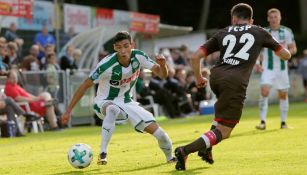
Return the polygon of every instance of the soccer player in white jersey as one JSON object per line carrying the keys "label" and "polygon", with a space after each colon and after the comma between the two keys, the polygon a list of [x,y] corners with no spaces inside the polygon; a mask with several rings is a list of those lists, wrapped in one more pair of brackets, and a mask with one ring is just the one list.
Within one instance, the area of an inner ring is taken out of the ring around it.
{"label": "soccer player in white jersey", "polygon": [[83,82],[75,93],[66,111],[62,117],[62,123],[67,124],[70,118],[70,114],[73,108],[85,93],[88,88],[92,87],[95,83],[99,83],[97,94],[94,100],[94,110],[99,117],[103,120],[101,135],[102,135],[101,146],[101,150],[97,164],[100,165],[105,165],[107,162],[108,145],[115,128],[115,122],[121,120],[129,120],[136,131],[150,133],[157,139],[159,146],[166,156],[167,163],[175,162],[176,160],[172,155],[172,143],[169,137],[165,132],[155,121],[155,119],[152,114],[141,107],[132,98],[132,90],[139,75],[142,67],[150,70],[161,78],[167,78],[168,72],[166,62],[164,57],[160,55],[156,56],[156,63],[143,52],[139,50],[133,49],[134,45],[129,33],[125,31],[122,31],[115,34],[113,47],[116,52],[107,56],[100,61],[94,70],[93,69],[88,78]]}
{"label": "soccer player in white jersey", "polygon": [[[265,48],[260,56],[256,69],[262,73],[260,82],[261,84],[261,97],[259,103],[260,113],[260,117],[261,123],[255,127],[257,129],[262,130],[266,129],[266,123],[268,107],[268,97],[273,84],[278,91],[281,123],[281,129],[285,129],[288,128],[286,121],[288,113],[289,106],[288,95],[288,90],[290,87],[287,65],[287,61],[284,61],[278,58],[278,57],[272,50]],[[268,10],[267,15],[267,19],[269,23],[269,28],[268,26],[267,31],[271,33],[274,38],[286,48],[287,48],[293,56],[297,51],[296,45],[292,31],[292,30],[284,26],[280,25],[281,18],[281,14],[279,10],[274,8]],[[261,59],[262,63],[262,66],[259,64]]]}

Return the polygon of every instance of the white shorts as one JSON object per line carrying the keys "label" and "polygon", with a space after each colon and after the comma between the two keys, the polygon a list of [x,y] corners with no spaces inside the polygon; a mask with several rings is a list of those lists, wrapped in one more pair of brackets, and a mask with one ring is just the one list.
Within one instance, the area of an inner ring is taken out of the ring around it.
{"label": "white shorts", "polygon": [[116,102],[108,100],[104,100],[102,101],[94,104],[94,110],[98,117],[102,119],[103,120],[105,116],[102,112],[103,107],[108,104],[112,103],[118,106],[121,110],[121,112],[117,118],[116,121],[122,121],[129,120],[129,121],[137,132],[144,132],[144,129],[153,122],[155,122],[155,119],[152,113],[149,112],[142,107],[137,102],[133,101],[128,103]]}
{"label": "white shorts", "polygon": [[276,89],[281,90],[289,89],[290,88],[289,77],[287,70],[281,71],[264,70],[262,73],[261,78],[260,84],[263,85],[267,85],[274,86]]}

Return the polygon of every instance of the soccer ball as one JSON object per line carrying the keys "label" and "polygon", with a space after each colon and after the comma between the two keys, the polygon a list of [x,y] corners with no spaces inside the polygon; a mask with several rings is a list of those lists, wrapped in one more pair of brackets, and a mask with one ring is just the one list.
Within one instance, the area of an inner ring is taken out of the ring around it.
{"label": "soccer ball", "polygon": [[79,143],[74,145],[69,149],[68,154],[68,160],[71,165],[75,168],[81,169],[89,166],[93,159],[93,154],[91,148],[91,147],[86,144],[83,143]]}

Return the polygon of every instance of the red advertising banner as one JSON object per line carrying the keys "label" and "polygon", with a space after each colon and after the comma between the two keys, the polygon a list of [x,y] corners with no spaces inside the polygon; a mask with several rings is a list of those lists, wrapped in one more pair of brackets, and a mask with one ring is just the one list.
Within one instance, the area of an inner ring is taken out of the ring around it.
{"label": "red advertising banner", "polygon": [[0,0],[0,15],[7,16],[14,16],[19,17],[32,18],[32,0]]}
{"label": "red advertising banner", "polygon": [[112,25],[114,25],[114,14],[112,9],[97,8],[96,11],[96,17],[95,26]]}
{"label": "red advertising banner", "polygon": [[159,31],[160,16],[156,15],[142,14],[144,13],[131,12],[131,18],[132,20],[130,26],[130,30],[139,32],[148,33],[158,33]]}

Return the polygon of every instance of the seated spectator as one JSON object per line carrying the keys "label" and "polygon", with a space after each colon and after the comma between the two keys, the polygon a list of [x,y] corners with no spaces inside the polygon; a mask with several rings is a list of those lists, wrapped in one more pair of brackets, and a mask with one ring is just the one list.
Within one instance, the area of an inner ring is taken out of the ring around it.
{"label": "seated spectator", "polygon": [[[74,49],[73,54],[73,66],[72,64],[73,69],[78,69],[79,62],[82,54],[82,50],[77,48],[78,49]],[[106,54],[105,56],[107,56]]]}
{"label": "seated spectator", "polygon": [[7,116],[7,121],[12,121],[15,123],[16,127],[16,136],[23,136],[23,132],[21,128],[20,127],[22,124],[17,120],[16,116],[21,117],[25,117],[28,121],[31,120],[38,118],[38,117],[32,114],[24,112],[24,111],[11,97],[7,97],[4,93],[3,95],[1,91],[0,93],[0,114],[6,114]]}
{"label": "seated spectator", "polygon": [[40,60],[40,65],[41,69],[44,69],[47,63],[47,62],[46,58],[48,54],[52,54],[55,53],[55,45],[49,44],[47,44],[44,48],[44,58],[43,56]]}
{"label": "seated spectator", "polygon": [[75,67],[73,63],[74,63],[73,57],[73,53],[74,49],[73,46],[69,45],[71,46],[67,46],[65,55],[63,55],[60,59],[60,66],[62,70],[71,69],[77,69],[77,67]]}
{"label": "seated spectator", "polygon": [[7,75],[8,67],[8,65],[3,61],[5,58],[5,51],[6,53],[5,49],[6,50],[5,46],[6,48],[5,44],[0,44],[0,75]]}
{"label": "seated spectator", "polygon": [[9,42],[7,46],[8,48],[8,57],[4,61],[9,67],[13,67],[11,66],[16,65],[18,67],[19,63],[20,65],[21,60],[19,56],[18,55],[18,48],[17,44],[13,42]]}
{"label": "seated spectator", "polygon": [[36,113],[40,116],[46,116],[47,120],[50,124],[51,130],[59,130],[58,124],[57,123],[57,119],[54,111],[54,107],[52,103],[52,99],[50,94],[46,92],[43,93],[38,96],[35,96],[31,94],[25,90],[20,86],[17,83],[18,79],[17,76],[17,72],[13,70],[10,70],[8,76],[5,86],[5,94],[8,96],[12,97],[15,101],[20,102],[25,102],[23,101],[29,102],[30,110]]}
{"label": "seated spectator", "polygon": [[9,29],[6,31],[4,36],[7,42],[13,42],[17,44],[17,49],[18,47],[17,51],[18,51],[17,53],[19,57],[21,55],[22,47],[23,43],[24,45],[24,40],[18,36],[17,32],[17,28],[16,23],[12,22],[10,25]]}
{"label": "seated spectator", "polygon": [[[187,73],[186,81],[187,83],[187,91],[190,95],[191,93],[192,102],[194,107],[197,111],[199,110],[199,106],[200,102],[204,100],[208,100],[212,98],[210,93],[207,91],[206,87],[201,88],[197,88],[195,80],[195,78],[192,71]],[[202,74],[205,78],[209,78],[210,72],[210,70],[206,68],[202,69]]]}

